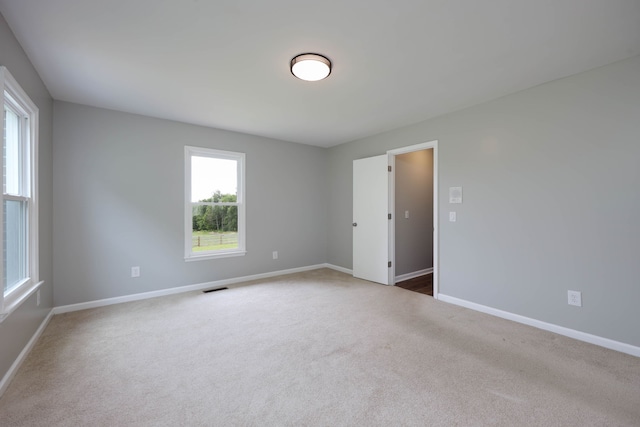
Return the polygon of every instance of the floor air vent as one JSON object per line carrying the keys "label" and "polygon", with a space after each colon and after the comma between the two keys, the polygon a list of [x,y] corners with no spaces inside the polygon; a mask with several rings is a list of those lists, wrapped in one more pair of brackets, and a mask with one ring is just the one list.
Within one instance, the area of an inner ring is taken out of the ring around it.
{"label": "floor air vent", "polygon": [[203,293],[209,293],[219,291],[226,290],[229,288],[225,287],[220,288],[212,289],[208,290],[204,290]]}

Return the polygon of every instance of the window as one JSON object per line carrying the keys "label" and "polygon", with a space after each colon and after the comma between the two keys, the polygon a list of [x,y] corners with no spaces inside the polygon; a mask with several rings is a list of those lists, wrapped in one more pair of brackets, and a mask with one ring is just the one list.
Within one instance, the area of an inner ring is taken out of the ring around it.
{"label": "window", "polygon": [[244,172],[245,154],[187,146],[185,150],[185,260],[189,261],[237,256],[245,255],[245,217]]}
{"label": "window", "polygon": [[37,167],[38,109],[18,84],[5,67],[0,67],[0,81],[2,92],[3,116],[3,140],[2,209],[0,213],[2,249],[2,266],[3,290],[0,300],[0,319],[6,317],[37,289],[40,284],[38,280],[38,221],[37,198]]}

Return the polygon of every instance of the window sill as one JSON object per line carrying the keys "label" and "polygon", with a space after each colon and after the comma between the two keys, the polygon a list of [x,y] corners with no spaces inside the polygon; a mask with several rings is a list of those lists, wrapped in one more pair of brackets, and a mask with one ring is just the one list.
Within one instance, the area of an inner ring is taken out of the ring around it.
{"label": "window sill", "polygon": [[246,253],[245,249],[240,251],[229,252],[219,253],[208,253],[205,255],[196,255],[186,256],[185,259],[186,262],[217,259],[233,257],[244,256]]}
{"label": "window sill", "polygon": [[40,288],[44,281],[42,281],[29,285],[23,289],[18,288],[15,292],[17,295],[12,295],[14,292],[13,292],[7,296],[4,297],[4,305],[0,314],[0,323],[2,322],[23,303]]}

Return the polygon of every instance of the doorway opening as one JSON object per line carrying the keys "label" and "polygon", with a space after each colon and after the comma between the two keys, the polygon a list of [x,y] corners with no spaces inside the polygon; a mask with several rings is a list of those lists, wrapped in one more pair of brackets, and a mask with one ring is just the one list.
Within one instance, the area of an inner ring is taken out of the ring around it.
{"label": "doorway opening", "polygon": [[392,171],[389,182],[389,212],[393,212],[393,219],[389,225],[389,252],[391,261],[390,284],[406,289],[433,296],[438,299],[438,253],[437,226],[438,222],[437,171],[437,141],[430,142],[388,151],[389,161]]}

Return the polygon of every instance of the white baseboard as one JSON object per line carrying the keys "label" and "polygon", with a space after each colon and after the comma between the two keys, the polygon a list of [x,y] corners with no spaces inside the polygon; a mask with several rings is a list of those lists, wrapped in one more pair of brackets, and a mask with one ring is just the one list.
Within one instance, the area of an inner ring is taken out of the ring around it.
{"label": "white baseboard", "polygon": [[74,304],[55,307],[52,314],[59,314],[87,309],[140,300],[170,295],[231,285],[243,282],[290,274],[324,268],[329,268],[347,273],[346,269],[328,264],[320,264],[316,265],[259,274],[215,281],[160,290],[122,296]]}
{"label": "white baseboard", "polygon": [[2,396],[8,387],[11,381],[39,338],[49,322],[54,313],[52,309],[47,315],[29,341],[20,353],[0,382],[0,397]]}
{"label": "white baseboard", "polygon": [[640,347],[635,346],[617,341],[556,325],[490,307],[442,294],[439,294],[439,300],[445,302],[460,306],[527,325],[552,332],[578,340],[621,352],[635,356],[640,358]]}
{"label": "white baseboard", "polygon": [[331,269],[347,274],[352,275],[353,273],[354,272],[350,269],[349,269],[331,264],[324,264],[323,267]]}
{"label": "white baseboard", "polygon": [[427,268],[429,269],[425,269],[401,275],[395,277],[395,283],[408,280],[425,275],[433,273],[433,268]]}

